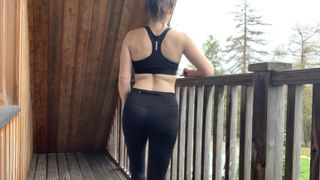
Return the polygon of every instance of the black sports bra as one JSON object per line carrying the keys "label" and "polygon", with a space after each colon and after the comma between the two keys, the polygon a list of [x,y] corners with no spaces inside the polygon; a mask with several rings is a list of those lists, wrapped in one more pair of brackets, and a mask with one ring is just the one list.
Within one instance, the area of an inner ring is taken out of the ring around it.
{"label": "black sports bra", "polygon": [[161,45],[164,38],[170,29],[171,28],[167,28],[163,33],[158,36],[154,35],[152,31],[149,26],[145,27],[151,40],[152,44],[152,52],[150,56],[141,60],[136,61],[132,61],[135,73],[139,74],[143,73],[160,74],[165,74],[176,75],[177,70],[179,64],[173,62],[169,60],[165,57],[163,55],[161,52]]}

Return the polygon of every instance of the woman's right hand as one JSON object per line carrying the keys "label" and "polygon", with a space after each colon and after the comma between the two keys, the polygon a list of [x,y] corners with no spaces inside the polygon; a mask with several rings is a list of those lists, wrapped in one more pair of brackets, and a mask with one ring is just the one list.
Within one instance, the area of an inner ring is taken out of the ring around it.
{"label": "woman's right hand", "polygon": [[179,76],[189,77],[188,74],[189,76],[188,71],[190,71],[186,68],[184,68],[182,74]]}

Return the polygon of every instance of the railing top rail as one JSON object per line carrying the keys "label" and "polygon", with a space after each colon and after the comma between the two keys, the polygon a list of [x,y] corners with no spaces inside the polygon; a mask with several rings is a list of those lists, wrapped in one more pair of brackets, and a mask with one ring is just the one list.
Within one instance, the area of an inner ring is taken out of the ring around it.
{"label": "railing top rail", "polygon": [[[260,63],[256,64],[249,64],[249,71],[254,71],[254,73],[238,74],[228,75],[224,75],[199,77],[177,78],[175,86],[190,86],[213,85],[227,85],[231,86],[238,85],[253,85],[253,77],[256,72],[271,72],[270,79],[270,83],[273,85],[298,84],[302,85],[303,84],[315,84],[320,83],[320,68],[307,69],[299,70],[290,70],[293,65],[286,63]],[[132,78],[131,83],[133,84],[135,80]]]}
{"label": "railing top rail", "polygon": [[[249,65],[249,71],[260,72],[267,72],[267,71],[271,72],[270,81],[272,85],[297,84],[311,84],[320,83],[320,68],[307,69],[299,70],[290,70],[293,65],[286,63],[259,63],[257,64],[253,64]],[[218,76],[197,77],[187,78],[178,78],[176,81],[176,86],[204,85],[253,85],[253,79],[254,73],[249,73],[247,74],[224,75]]]}
{"label": "railing top rail", "polygon": [[182,78],[178,78],[176,81],[176,86],[195,85],[252,85],[253,81],[253,73],[250,73],[246,74],[229,75],[217,76],[198,77]]}
{"label": "railing top rail", "polygon": [[20,107],[15,105],[10,105],[8,106],[4,106],[0,107],[0,129],[2,128],[12,120],[20,111]]}
{"label": "railing top rail", "polygon": [[295,70],[287,71],[281,71],[277,72],[277,71],[272,72],[271,79],[271,81],[272,85],[291,84],[311,84],[320,83],[320,68],[316,68],[312,69]]}

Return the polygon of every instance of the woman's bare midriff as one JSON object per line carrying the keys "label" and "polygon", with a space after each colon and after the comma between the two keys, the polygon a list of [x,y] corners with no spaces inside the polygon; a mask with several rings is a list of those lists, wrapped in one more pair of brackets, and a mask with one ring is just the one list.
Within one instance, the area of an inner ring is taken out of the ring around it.
{"label": "woman's bare midriff", "polygon": [[157,74],[151,74],[147,73],[149,74],[136,74],[134,75],[135,79],[135,82],[133,86],[135,88],[143,89],[148,90],[166,92],[175,92],[175,85],[176,77],[175,75]]}

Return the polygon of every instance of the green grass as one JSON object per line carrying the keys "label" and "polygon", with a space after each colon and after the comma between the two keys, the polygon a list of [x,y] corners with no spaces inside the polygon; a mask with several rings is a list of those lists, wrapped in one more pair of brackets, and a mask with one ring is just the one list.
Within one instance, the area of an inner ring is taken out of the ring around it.
{"label": "green grass", "polygon": [[300,155],[301,153],[300,160],[300,179],[303,180],[309,180],[310,164],[310,147],[301,147],[301,150]]}
{"label": "green grass", "polygon": [[310,163],[310,159],[304,156],[301,156],[300,159],[300,179],[303,180],[309,180]]}

